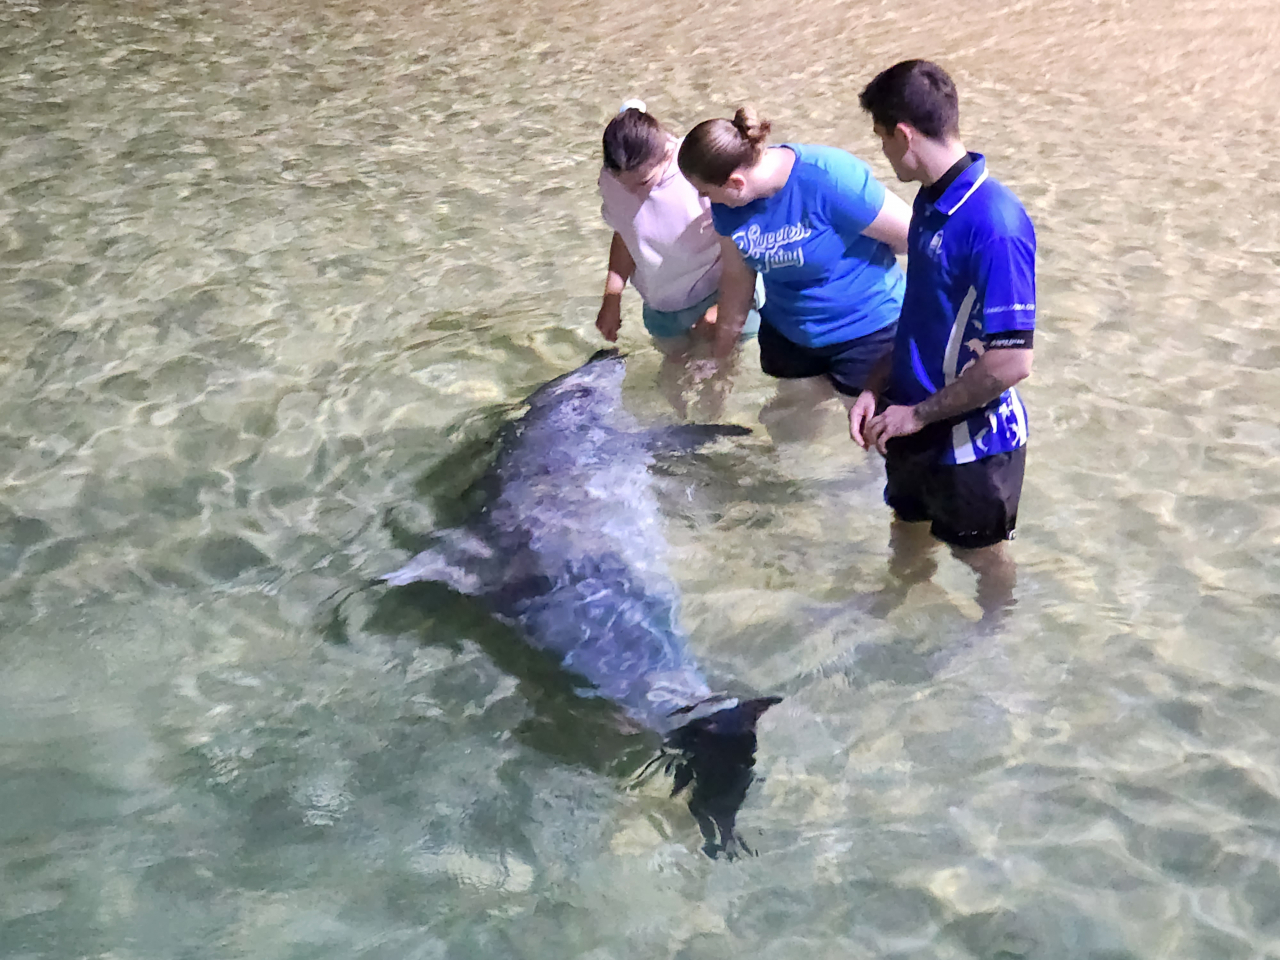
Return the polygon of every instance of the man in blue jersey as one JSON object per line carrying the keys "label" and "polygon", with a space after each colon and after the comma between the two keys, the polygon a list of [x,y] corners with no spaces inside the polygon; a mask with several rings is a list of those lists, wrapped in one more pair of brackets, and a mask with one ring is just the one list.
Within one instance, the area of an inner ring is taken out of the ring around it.
{"label": "man in blue jersey", "polygon": [[927,542],[920,525],[927,521],[931,536],[946,543],[979,574],[978,598],[986,614],[994,615],[1012,600],[1014,569],[1001,544],[1013,536],[1024,468],[1028,416],[1014,386],[1031,373],[1035,307],[1035,232],[1025,210],[1011,192],[988,175],[984,156],[967,151],[959,138],[958,96],[952,80],[937,64],[910,59],[881,72],[861,93],[860,104],[871,116],[885,155],[900,180],[920,182],[910,222],[906,290],[892,351],[877,367],[850,412],[850,436],[866,449],[873,446],[886,457],[886,501],[895,513],[893,542],[896,565],[903,570]]}

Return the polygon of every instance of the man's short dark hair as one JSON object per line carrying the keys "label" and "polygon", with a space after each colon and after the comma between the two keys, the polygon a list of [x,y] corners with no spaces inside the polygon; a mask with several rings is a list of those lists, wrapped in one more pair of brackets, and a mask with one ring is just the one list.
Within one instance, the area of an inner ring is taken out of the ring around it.
{"label": "man's short dark hair", "polygon": [[871,115],[874,123],[888,133],[892,133],[899,123],[906,123],[930,139],[941,141],[959,137],[959,107],[957,89],[948,74],[938,65],[929,61],[916,59],[903,61],[883,71],[868,84],[859,97],[860,106]]}

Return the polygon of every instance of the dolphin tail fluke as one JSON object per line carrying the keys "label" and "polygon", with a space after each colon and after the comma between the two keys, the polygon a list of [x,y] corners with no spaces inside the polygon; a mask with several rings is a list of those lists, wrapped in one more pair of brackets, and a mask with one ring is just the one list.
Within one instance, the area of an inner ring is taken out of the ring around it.
{"label": "dolphin tail fluke", "polygon": [[721,437],[737,437],[750,435],[752,431],[748,427],[731,424],[682,424],[652,430],[646,433],[645,445],[653,454],[679,453],[690,452]]}
{"label": "dolphin tail fluke", "polygon": [[736,816],[754,779],[757,721],[765,711],[781,701],[780,697],[771,696],[748,700],[691,721],[668,736],[667,746],[675,751],[673,796],[690,786],[688,806],[698,823],[705,841],[703,849],[709,856],[733,858],[741,853],[752,854],[736,831]]}
{"label": "dolphin tail fluke", "polygon": [[479,565],[493,556],[493,550],[483,539],[466,529],[447,530],[439,535],[439,542],[418,554],[402,567],[381,577],[382,581],[395,586],[403,586],[414,582],[435,581],[443,583],[460,593],[474,595],[484,592],[484,580],[476,570]]}

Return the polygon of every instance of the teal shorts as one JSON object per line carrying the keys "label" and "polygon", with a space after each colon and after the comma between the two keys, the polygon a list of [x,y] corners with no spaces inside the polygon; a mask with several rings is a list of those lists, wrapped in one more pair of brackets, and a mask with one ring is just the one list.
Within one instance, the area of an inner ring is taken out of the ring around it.
{"label": "teal shorts", "polygon": [[[709,308],[717,302],[719,291],[713,291],[710,295],[691,307],[675,311],[659,311],[644,303],[642,317],[646,329],[654,338],[667,339],[684,336],[700,320]],[[764,304],[763,278],[757,274],[755,294],[752,307],[749,312],[741,334],[741,340],[749,339],[758,333],[760,322],[759,308]]]}

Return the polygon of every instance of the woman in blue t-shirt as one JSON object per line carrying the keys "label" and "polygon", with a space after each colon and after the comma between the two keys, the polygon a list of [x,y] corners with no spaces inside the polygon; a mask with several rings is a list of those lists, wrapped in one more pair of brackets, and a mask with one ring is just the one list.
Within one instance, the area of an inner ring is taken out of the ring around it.
{"label": "woman in blue t-shirt", "polygon": [[755,274],[763,276],[765,295],[759,339],[762,371],[780,380],[782,406],[812,406],[830,397],[832,388],[850,405],[857,398],[873,365],[891,348],[906,281],[894,255],[906,252],[910,207],[876,180],[866,164],[845,151],[830,147],[802,145],[765,146],[771,123],[757,119],[751,107],[741,107],[732,121],[717,119],[701,122],[688,133],[677,155],[682,174],[712,202],[712,222],[721,239],[723,269],[716,335],[717,355],[730,356],[752,302]]}

